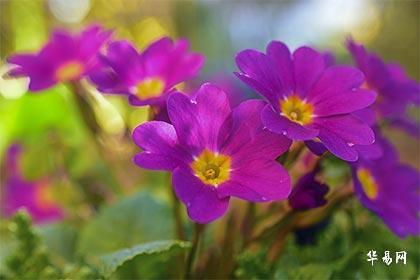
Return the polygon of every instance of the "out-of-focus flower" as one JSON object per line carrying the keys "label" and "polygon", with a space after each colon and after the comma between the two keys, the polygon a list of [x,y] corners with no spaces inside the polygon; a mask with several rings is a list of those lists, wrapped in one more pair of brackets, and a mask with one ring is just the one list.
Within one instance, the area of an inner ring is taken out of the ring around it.
{"label": "out-of-focus flower", "polygon": [[325,196],[328,192],[329,188],[326,184],[321,183],[315,179],[316,171],[313,171],[306,174],[298,180],[295,187],[293,188],[288,200],[291,207],[296,210],[306,210],[322,206],[326,204]]}
{"label": "out-of-focus flower", "polygon": [[10,216],[20,209],[25,208],[36,223],[42,223],[55,221],[63,218],[64,214],[54,197],[52,185],[46,180],[40,180],[32,182],[25,180],[22,176],[19,167],[19,160],[21,152],[21,146],[17,144],[13,144],[9,148],[6,154],[5,165],[6,163],[6,176],[4,188],[4,194],[2,198],[2,210],[5,216]]}
{"label": "out-of-focus flower", "polygon": [[110,44],[106,55],[100,57],[104,65],[100,70],[93,73],[90,77],[101,92],[127,95],[131,104],[136,106],[151,105],[160,105],[164,104],[169,93],[174,90],[177,85],[184,81],[195,77],[198,73],[204,63],[204,55],[188,52],[189,44],[184,38],[174,42],[167,36],[151,44],[144,52],[140,53],[127,41],[117,41]]}
{"label": "out-of-focus flower", "polygon": [[172,180],[175,192],[179,198],[186,206],[191,219],[200,223],[208,223],[222,216],[226,211],[231,196],[254,202],[261,202],[285,199],[289,194],[291,189],[289,176],[285,169],[274,160],[290,147],[291,141],[283,136],[274,134],[263,128],[260,118],[260,111],[264,106],[264,102],[259,100],[251,100],[244,102],[233,110],[230,109],[228,98],[222,90],[209,84],[203,84],[195,95],[193,99],[178,92],[171,94],[168,100],[168,112],[172,125],[164,122],[152,121],[137,127],[133,134],[134,141],[145,151],[135,156],[134,160],[137,165],[144,168],[158,170],[168,170],[173,172]]}
{"label": "out-of-focus flower", "polygon": [[269,102],[262,111],[262,123],[273,132],[284,135],[293,140],[320,140],[328,150],[343,160],[356,161],[359,155],[353,145],[371,145],[374,141],[374,134],[371,128],[364,122],[352,115],[352,113],[367,107],[374,102],[376,95],[374,91],[360,88],[364,81],[364,74],[356,68],[345,66],[335,66],[327,67],[325,56],[308,47],[299,47],[292,55],[286,45],[280,42],[274,41],[268,45],[266,54],[253,50],[245,50],[237,54],[236,61],[241,73],[236,73],[239,78],[263,96]]}
{"label": "out-of-focus flower", "polygon": [[[375,143],[368,145],[354,145],[354,149],[358,152],[359,158],[370,159],[376,159],[382,156],[384,149],[387,145],[383,143],[382,136],[379,135],[380,131],[378,127],[374,127],[375,135]],[[316,141],[311,140],[309,141],[305,141],[306,145],[312,153],[319,156],[328,151],[322,142]]]}
{"label": "out-of-focus flower", "polygon": [[95,25],[89,27],[79,34],[71,34],[62,30],[57,30],[53,33],[49,42],[36,54],[16,54],[8,58],[9,63],[18,65],[9,71],[9,76],[26,76],[30,78],[29,89],[32,91],[38,91],[46,89],[55,85],[61,82],[67,82],[77,80],[89,74],[97,68],[98,64],[97,54],[101,48],[111,35],[111,31],[105,31],[100,27]]}
{"label": "out-of-focus flower", "polygon": [[242,85],[240,81],[231,73],[217,72],[205,77],[204,81],[209,82],[215,85],[221,89],[227,94],[231,108],[238,106],[242,102],[248,99],[253,98],[259,98],[249,90],[248,92],[241,87]]}
{"label": "out-of-focus flower", "polygon": [[409,133],[418,137],[420,132],[420,124],[408,116],[407,110],[410,105],[420,105],[420,84],[416,81],[409,78],[401,66],[395,63],[387,64],[376,54],[367,52],[363,45],[358,44],[351,39],[347,40],[347,47],[354,59],[358,68],[366,75],[366,82],[363,87],[374,90],[378,93],[378,97],[376,101],[372,106],[377,115],[389,121],[391,125],[394,125],[404,129]]}
{"label": "out-of-focus flower", "polygon": [[378,144],[381,145],[383,152],[381,157],[361,157],[357,162],[352,164],[352,173],[355,190],[358,197],[363,205],[378,215],[388,226],[395,234],[402,238],[408,235],[415,235],[420,234],[420,221],[418,215],[420,208],[420,175],[417,170],[406,165],[399,163],[397,152],[393,146],[385,139],[378,135]]}

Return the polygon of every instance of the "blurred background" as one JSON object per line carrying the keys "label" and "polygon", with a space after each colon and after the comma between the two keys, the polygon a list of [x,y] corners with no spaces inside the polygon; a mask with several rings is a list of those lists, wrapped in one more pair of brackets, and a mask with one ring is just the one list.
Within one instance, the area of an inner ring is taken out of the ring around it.
{"label": "blurred background", "polygon": [[[246,48],[264,49],[270,40],[281,40],[293,49],[305,44],[324,50],[329,50],[336,54],[339,62],[353,63],[344,46],[345,37],[351,36],[382,56],[387,61],[396,61],[402,64],[412,78],[420,80],[420,1],[328,0],[263,1],[240,0],[228,1],[208,0],[204,1],[120,0],[0,0],[0,73],[2,77],[8,68],[5,60],[11,53],[26,51],[36,51],[47,41],[51,31],[57,27],[77,31],[92,23],[97,23],[114,30],[116,38],[131,40],[140,50],[161,36],[168,35],[174,38],[185,37],[191,41],[192,50],[205,54],[207,63],[199,78],[189,84],[190,89],[202,81],[214,81],[248,98],[254,94],[236,80],[232,74],[236,69],[234,57],[237,52]],[[0,78],[0,156],[3,166],[6,149],[13,143],[19,143],[22,147],[22,173],[28,181],[45,180],[54,187],[53,191],[59,204],[63,205],[70,220],[88,219],[102,203],[112,203],[120,195],[125,196],[145,187],[166,201],[171,199],[162,185],[167,184],[167,178],[158,173],[138,169],[130,160],[138,150],[128,136],[132,129],[147,118],[147,108],[134,108],[128,105],[125,98],[94,93],[89,98],[101,130],[93,135],[85,125],[72,94],[63,84],[41,93],[26,94],[27,81],[23,79],[13,80]],[[393,143],[398,146],[403,161],[419,167],[419,141],[391,128],[387,133]]]}
{"label": "blurred background", "polygon": [[[0,5],[0,54],[2,74],[6,71],[5,58],[10,54],[20,51],[36,51],[45,43],[52,29],[63,28],[77,31],[90,23],[99,23],[107,28],[114,29],[117,38],[132,40],[140,50],[156,38],[166,35],[176,38],[187,37],[191,42],[193,50],[205,54],[207,59],[205,68],[199,81],[217,79],[225,75],[232,78],[234,85],[240,87],[233,78],[232,72],[236,70],[233,57],[238,51],[247,48],[263,49],[270,40],[281,40],[293,49],[304,44],[333,51],[341,62],[352,62],[343,45],[345,38],[350,35],[389,61],[397,61],[403,65],[411,77],[418,80],[420,73],[420,34],[419,1],[328,0],[272,1],[252,1],[248,0],[224,1],[180,1],[92,0],[51,0],[47,1],[17,0],[1,0]],[[70,137],[64,137],[70,146],[81,140],[82,131],[76,131],[77,116],[63,91],[57,90],[58,94],[51,94],[21,97],[25,94],[25,81],[2,80],[0,82],[0,112],[1,116],[0,137],[0,154],[4,153],[5,147],[14,139],[29,141],[33,138],[48,135],[47,130],[73,130]],[[110,134],[118,133],[123,125],[134,126],[130,121],[132,114],[140,114],[128,108],[124,101],[106,97],[122,117],[122,123],[107,111],[105,118],[112,118],[113,122],[103,121],[105,131]],[[404,141],[404,145],[409,152],[417,148],[415,144]],[[38,106],[45,106],[46,101],[49,105],[47,112]],[[408,157],[413,153],[402,152]]]}

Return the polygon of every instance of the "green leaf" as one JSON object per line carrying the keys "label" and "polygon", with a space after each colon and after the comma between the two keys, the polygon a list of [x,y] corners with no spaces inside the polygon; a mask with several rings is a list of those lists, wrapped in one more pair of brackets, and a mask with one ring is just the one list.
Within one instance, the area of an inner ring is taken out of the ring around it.
{"label": "green leaf", "polygon": [[56,223],[52,224],[48,224],[38,228],[43,241],[47,248],[49,253],[54,255],[57,258],[58,257],[62,261],[74,261],[78,234],[76,229],[71,226],[67,224],[61,223]]}
{"label": "green leaf", "polygon": [[172,239],[174,236],[174,226],[170,209],[167,205],[157,200],[149,194],[144,193],[140,193],[132,197],[125,198],[113,205],[102,209],[98,216],[94,219],[84,228],[82,232],[78,250],[82,253],[96,255],[109,253],[123,248],[127,248],[138,244],[155,240],[161,240]]}
{"label": "green leaf", "polygon": [[137,245],[133,247],[125,249],[120,250],[113,253],[107,254],[101,257],[101,264],[99,270],[103,276],[108,277],[112,275],[120,267],[126,263],[134,259],[135,257],[143,255],[164,254],[168,254],[169,251],[176,249],[186,250],[190,247],[190,243],[182,241],[174,240],[164,240],[160,241],[156,241]]}

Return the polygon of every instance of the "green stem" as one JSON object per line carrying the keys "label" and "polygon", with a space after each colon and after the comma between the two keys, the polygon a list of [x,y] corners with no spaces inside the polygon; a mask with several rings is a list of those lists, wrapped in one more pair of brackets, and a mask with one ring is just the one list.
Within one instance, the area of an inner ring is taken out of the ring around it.
{"label": "green stem", "polygon": [[284,167],[287,169],[291,167],[299,156],[300,156],[301,152],[304,150],[305,146],[303,143],[299,143],[297,147],[292,151],[288,154],[287,158],[284,163]]}
{"label": "green stem", "polygon": [[289,211],[282,217],[276,222],[272,225],[268,227],[259,234],[251,239],[250,239],[246,245],[263,240],[270,237],[274,236],[277,231],[293,222],[294,217],[296,216],[297,212],[293,211]]}
{"label": "green stem", "polygon": [[204,230],[204,225],[202,224],[195,223],[193,235],[192,246],[190,251],[188,255],[186,268],[185,273],[185,279],[192,279],[192,272],[193,266],[197,251],[201,235]]}
{"label": "green stem", "polygon": [[179,200],[176,195],[170,183],[170,175],[169,178],[169,187],[171,194],[173,205],[173,211],[175,222],[175,228],[178,240],[186,240],[182,218],[181,213],[181,206]]}
{"label": "green stem", "polygon": [[75,82],[70,84],[71,87],[74,93],[75,100],[80,112],[83,119],[89,130],[92,134],[92,136],[96,138],[98,133],[100,132],[100,127],[97,121],[94,113],[87,99],[87,93],[83,86],[80,82]]}
{"label": "green stem", "polygon": [[244,217],[241,227],[242,234],[243,238],[243,242],[242,243],[243,245],[248,243],[251,238],[251,233],[256,221],[256,208],[255,204],[250,202],[251,203],[248,203],[247,211]]}

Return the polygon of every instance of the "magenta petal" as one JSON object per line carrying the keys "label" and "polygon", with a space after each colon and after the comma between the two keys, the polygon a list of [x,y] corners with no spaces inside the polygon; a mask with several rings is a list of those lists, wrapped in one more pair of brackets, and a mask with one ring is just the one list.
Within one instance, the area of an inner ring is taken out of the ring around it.
{"label": "magenta petal", "polygon": [[273,133],[265,129],[261,121],[261,110],[265,107],[266,103],[261,100],[249,100],[241,103],[238,107],[233,110],[232,115],[233,121],[232,125],[228,127],[231,137],[226,140],[226,144],[222,146],[221,152],[225,154],[234,155],[235,161],[242,162],[244,160],[258,158],[273,159],[273,160],[286,151],[287,151],[291,144],[290,140],[284,136]]}
{"label": "magenta petal", "polygon": [[261,118],[264,125],[272,132],[284,135],[290,139],[295,140],[310,140],[314,138],[318,135],[319,131],[318,129],[314,129],[305,127],[297,123],[293,122],[282,116],[277,112],[274,111],[271,105],[266,105],[262,111]]}
{"label": "magenta petal", "polygon": [[174,169],[172,180],[175,192],[178,198],[186,205],[189,217],[196,222],[201,223],[208,223],[222,216],[227,210],[229,202],[229,198],[224,198],[220,199],[217,195],[217,191],[215,187],[203,184],[200,180],[191,173],[191,168],[184,166]]}
{"label": "magenta petal", "polygon": [[43,77],[36,77],[32,76],[30,79],[30,82],[28,87],[30,91],[38,91],[54,86],[56,83],[55,79],[54,79],[51,77],[46,76],[42,78]]}
{"label": "magenta petal", "polygon": [[153,76],[164,77],[166,83],[167,89],[171,89],[180,82],[193,78],[202,67],[204,64],[205,58],[203,55],[189,52],[189,42],[185,39],[179,39],[174,43],[169,37],[164,37],[154,42],[146,49],[142,55],[145,67],[145,70],[149,76]]}
{"label": "magenta petal", "polygon": [[[270,59],[264,54],[260,52],[253,50],[250,49],[239,52],[236,56],[236,61],[237,65],[243,74],[248,77],[258,82],[264,89],[260,94],[264,95],[269,101],[277,100],[279,96],[285,94],[285,89],[282,85],[280,80],[275,71],[273,71],[275,67]],[[248,82],[245,79],[244,82]]]}
{"label": "magenta petal", "polygon": [[223,124],[231,113],[228,96],[219,88],[210,84],[203,84],[197,92],[196,99],[197,105],[198,121],[202,131],[202,134],[205,135],[206,143],[206,147],[212,149],[217,149],[218,147],[219,132]]}
{"label": "magenta petal", "polygon": [[293,91],[295,86],[294,80],[293,65],[291,54],[288,48],[284,43],[276,41],[271,41],[267,47],[267,56],[271,58],[276,67],[276,71],[277,71],[282,84],[284,88],[288,91]]}
{"label": "magenta petal", "polygon": [[79,56],[85,60],[88,60],[96,55],[104,43],[109,40],[112,35],[112,31],[106,31],[102,29],[99,25],[92,25],[81,33],[79,40]]}
{"label": "magenta petal", "polygon": [[325,129],[322,129],[319,134],[319,138],[326,148],[332,153],[338,157],[346,161],[356,161],[358,158],[358,154],[356,150],[354,148],[349,146],[344,140],[334,133],[329,131]]}
{"label": "magenta petal", "polygon": [[17,55],[13,55],[7,58],[7,62],[11,64],[15,64],[21,66],[31,66],[35,64],[38,60],[36,56],[37,55],[29,54],[15,54]]}
{"label": "magenta petal", "polygon": [[146,152],[142,152],[134,156],[133,161],[134,159],[135,165],[136,164],[141,167],[146,169],[157,170],[173,170],[181,164],[180,161],[176,160],[175,161],[173,157],[167,155],[163,155],[155,153]]}
{"label": "magenta petal", "polygon": [[[150,121],[139,126],[134,130],[133,135],[134,142],[148,153],[156,156],[155,160],[151,159],[152,155],[140,155],[135,158],[135,162],[144,167],[150,166],[151,168],[156,169],[161,166],[166,170],[170,168],[173,168],[179,165],[183,162],[189,163],[191,160],[190,156],[179,147],[175,130],[173,126],[165,122],[157,121]],[[167,158],[172,162],[163,163],[162,161]]]}
{"label": "magenta petal", "polygon": [[325,68],[325,64],[324,57],[319,53],[311,48],[307,47],[299,47],[293,54],[294,64],[295,86],[296,93],[302,96],[306,96],[309,90],[312,86],[319,78]]}
{"label": "magenta petal", "polygon": [[320,156],[326,152],[327,150],[324,145],[320,142],[311,140],[307,140],[306,142],[305,140],[305,144],[310,151],[314,154],[318,156]]}
{"label": "magenta petal", "polygon": [[321,128],[320,130],[326,129],[341,138],[347,143],[351,145],[355,144],[362,145],[369,145],[374,143],[375,139],[374,132],[368,125],[351,115],[338,115],[334,116],[325,118],[317,118],[316,122],[316,126]]}
{"label": "magenta petal", "polygon": [[89,75],[89,78],[93,83],[97,85],[99,91],[106,93],[127,93],[129,92],[128,88],[122,87],[121,86],[123,85],[120,80],[120,78],[113,70],[107,69],[102,69],[94,71]]}
{"label": "magenta petal", "polygon": [[55,79],[53,75],[53,70],[52,66],[45,62],[40,59],[37,55],[23,54],[18,54],[8,58],[8,62],[19,66],[11,69],[8,74],[12,76],[28,76],[30,79],[29,86],[29,90],[34,91],[39,91],[50,87],[56,84]]}
{"label": "magenta petal", "polygon": [[335,65],[336,63],[336,59],[334,55],[331,51],[328,50],[326,51],[321,55],[323,55],[326,67],[330,67]]}
{"label": "magenta petal", "polygon": [[359,155],[359,158],[364,157],[362,158],[373,159],[379,159],[383,155],[383,151],[382,147],[375,142],[376,143],[374,143],[370,145],[355,145],[354,147],[357,151]]}
{"label": "magenta petal", "polygon": [[230,114],[230,110],[229,101],[225,93],[220,89],[209,84],[203,84],[198,91],[196,97],[196,102],[185,95],[177,92],[172,94],[168,99],[168,114],[178,134],[180,142],[198,150],[203,147],[214,150],[218,149],[218,142],[219,132],[223,124]]}
{"label": "magenta petal", "polygon": [[232,171],[232,176],[229,182],[218,187],[217,190],[219,197],[225,197],[234,196],[246,200],[254,202],[263,202],[284,199],[291,193],[291,185],[290,178],[286,170],[279,164],[273,160],[261,161],[256,160],[251,162],[243,162],[243,164]]}
{"label": "magenta petal", "polygon": [[[172,87],[185,80],[191,79],[196,76],[199,71],[203,66],[205,62],[205,56],[201,54],[188,52],[189,46],[188,40],[184,39],[179,39],[175,44],[171,59],[168,62],[166,67],[168,72],[167,73],[167,83]],[[173,69],[174,65],[178,68]]]}
{"label": "magenta petal", "polygon": [[354,116],[363,122],[369,125],[369,126],[373,126],[376,122],[376,117],[375,112],[372,108],[372,106],[365,108],[351,113]]}
{"label": "magenta petal", "polygon": [[133,138],[136,144],[142,148],[149,151],[156,152],[162,151],[162,149],[170,149],[176,145],[177,141],[177,136],[175,130],[173,126],[165,122],[155,121],[150,121],[136,127],[133,133]]}
{"label": "magenta petal", "polygon": [[266,98],[266,100],[275,105],[278,101],[277,94],[270,89],[271,88],[266,87],[258,80],[256,80],[252,78],[245,74],[234,72],[235,75],[246,84],[254,90],[259,93],[264,97]]}
{"label": "magenta petal", "polygon": [[54,65],[58,65],[62,62],[69,59],[75,59],[78,57],[78,53],[79,49],[76,41],[71,34],[63,30],[55,30],[52,35],[50,40],[43,48],[39,53],[39,57],[44,61],[48,61]]}
{"label": "magenta petal", "polygon": [[375,168],[383,168],[381,169],[389,168],[396,165],[399,161],[397,149],[385,138],[381,134],[379,129],[375,129],[375,143],[371,145],[354,145],[359,154],[360,160],[358,161],[364,163],[368,162],[370,164],[375,166]]}
{"label": "magenta petal", "polygon": [[347,66],[332,66],[325,70],[325,71],[320,78],[314,85],[309,94],[308,99],[314,104],[322,100],[338,94],[343,94],[348,91],[359,87],[364,81],[364,77],[363,73],[359,70],[353,67]]}
{"label": "magenta petal", "polygon": [[169,117],[176,130],[179,137],[179,142],[191,147],[201,148],[204,144],[204,140],[203,135],[201,135],[199,127],[198,128],[197,110],[196,106],[190,98],[184,94],[176,92],[169,96],[167,103],[167,108]]}
{"label": "magenta petal", "polygon": [[130,80],[134,81],[142,77],[138,74],[142,74],[141,64],[139,63],[140,57],[133,45],[129,41],[124,40],[120,41],[115,41],[109,45],[107,51],[106,56],[100,56],[105,65],[109,65],[118,75],[122,81]]}
{"label": "magenta petal", "polygon": [[330,116],[334,115],[350,113],[358,110],[366,108],[374,102],[376,98],[376,93],[373,91],[361,89],[355,89],[347,92],[341,93],[332,94],[329,96],[324,96],[324,98],[315,103],[313,103],[315,108],[314,114],[321,117],[324,116]]}
{"label": "magenta petal", "polygon": [[168,37],[164,37],[162,38],[157,40],[150,44],[147,48],[142,55],[146,60],[150,60],[150,61],[158,59],[170,49],[171,49],[173,44],[172,40]]}

